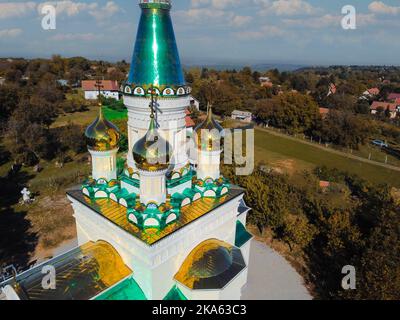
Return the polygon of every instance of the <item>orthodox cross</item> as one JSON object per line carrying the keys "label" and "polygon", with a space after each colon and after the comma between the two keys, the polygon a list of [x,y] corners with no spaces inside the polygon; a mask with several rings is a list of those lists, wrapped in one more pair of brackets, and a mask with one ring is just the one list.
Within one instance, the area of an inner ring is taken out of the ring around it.
{"label": "orthodox cross", "polygon": [[98,94],[98,99],[100,103],[101,98],[100,100],[101,96],[101,89],[105,87],[102,85],[102,81],[98,79],[97,81],[96,79],[95,88],[97,88]]}
{"label": "orthodox cross", "polygon": [[151,110],[151,115],[154,117],[156,113],[157,105],[157,100],[158,95],[156,89],[153,87],[151,87],[149,91],[150,91],[151,97],[151,102],[149,106]]}

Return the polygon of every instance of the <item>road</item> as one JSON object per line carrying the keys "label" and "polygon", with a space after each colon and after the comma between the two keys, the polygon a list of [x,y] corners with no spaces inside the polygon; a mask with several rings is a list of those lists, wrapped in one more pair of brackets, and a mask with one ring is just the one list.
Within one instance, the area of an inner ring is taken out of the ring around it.
{"label": "road", "polygon": [[248,281],[247,285],[242,292],[242,300],[311,300],[312,298],[305,286],[302,278],[292,266],[280,255],[265,244],[253,239],[251,245],[250,258],[248,274]]}

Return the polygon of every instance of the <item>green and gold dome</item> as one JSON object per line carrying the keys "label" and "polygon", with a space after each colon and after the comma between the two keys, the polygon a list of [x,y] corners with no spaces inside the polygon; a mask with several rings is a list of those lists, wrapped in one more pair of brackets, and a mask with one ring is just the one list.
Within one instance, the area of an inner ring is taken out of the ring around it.
{"label": "green and gold dome", "polygon": [[118,148],[120,139],[120,132],[118,128],[104,117],[102,109],[102,105],[99,108],[99,114],[95,121],[86,129],[85,135],[87,142],[88,149],[94,151],[109,151]]}
{"label": "green and gold dome", "polygon": [[154,172],[166,170],[169,168],[172,151],[171,144],[163,138],[162,138],[157,129],[154,113],[151,113],[151,119],[149,129],[144,137],[138,140],[135,144],[132,151],[134,160],[137,168],[144,171]]}
{"label": "green and gold dome", "polygon": [[140,0],[140,6],[142,11],[132,58],[131,68],[126,84],[131,86],[133,89],[138,87],[143,88],[146,92],[150,87],[155,86],[161,91],[166,90],[165,95],[171,94],[179,88],[184,88],[186,84],[181,64],[173,26],[170,14],[171,5],[171,1],[167,0]]}
{"label": "green and gold dome", "polygon": [[204,122],[199,125],[195,130],[196,134],[196,141],[198,149],[208,151],[216,151],[221,149],[222,139],[224,129],[213,117],[212,107],[209,104],[207,113],[207,117]]}

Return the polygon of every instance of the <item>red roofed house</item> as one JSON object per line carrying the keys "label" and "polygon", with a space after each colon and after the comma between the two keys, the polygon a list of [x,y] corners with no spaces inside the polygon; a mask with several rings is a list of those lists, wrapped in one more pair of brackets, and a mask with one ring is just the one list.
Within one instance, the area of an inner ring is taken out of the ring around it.
{"label": "red roofed house", "polygon": [[374,87],[376,88],[371,88],[365,91],[363,94],[364,97],[371,98],[376,96],[379,95],[380,91],[379,88]]}
{"label": "red roofed house", "polygon": [[387,110],[391,111],[390,112],[390,117],[393,118],[391,119],[396,118],[398,112],[400,112],[400,105],[395,103],[385,102],[374,101],[371,106],[371,114],[376,114],[379,112],[384,112]]}
{"label": "red roofed house", "polygon": [[329,113],[330,109],[328,108],[319,108],[319,111],[322,118],[326,118]]}
{"label": "red roofed house", "polygon": [[320,181],[320,188],[324,190],[325,191],[329,188],[331,184],[330,183],[329,181]]}
{"label": "red roofed house", "polygon": [[388,101],[392,102],[396,102],[396,100],[399,101],[400,99],[400,93],[392,93],[388,95]]}
{"label": "red roofed house", "polygon": [[[117,100],[119,100],[119,89],[117,81],[109,80],[100,80],[101,84],[101,94],[105,97],[109,98],[113,98]],[[98,89],[96,85],[96,84],[98,80],[83,80],[82,83],[82,88],[84,92],[86,101],[87,100],[93,100],[97,99],[98,95]]]}

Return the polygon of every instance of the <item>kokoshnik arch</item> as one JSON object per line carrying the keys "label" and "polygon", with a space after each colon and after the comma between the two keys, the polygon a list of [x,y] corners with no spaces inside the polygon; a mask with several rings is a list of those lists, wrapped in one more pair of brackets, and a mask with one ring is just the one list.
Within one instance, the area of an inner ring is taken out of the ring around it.
{"label": "kokoshnik arch", "polygon": [[[128,113],[129,150],[124,168],[118,167],[117,162],[120,134],[118,128],[105,118],[100,104],[98,117],[86,130],[87,145],[92,158],[92,174],[81,187],[67,192],[73,207],[77,230],[79,247],[30,270],[5,283],[8,298],[23,299],[95,299],[99,300],[176,299],[240,299],[242,287],[246,284],[251,236],[245,228],[248,209],[243,200],[244,190],[231,184],[220,174],[221,140],[223,129],[213,117],[212,108],[208,108],[206,120],[196,128],[197,137],[192,158],[188,156],[185,112],[190,104],[191,88],[186,84],[181,66],[170,13],[171,0],[141,0],[139,4],[142,11],[128,80],[120,87]],[[39,287],[43,265],[55,265],[57,291],[45,290]],[[84,264],[81,257],[89,257]]]}

